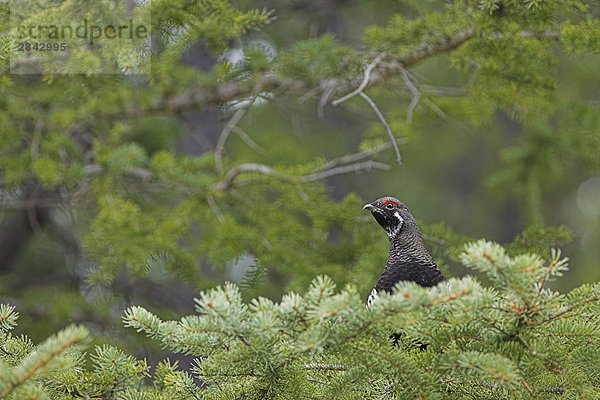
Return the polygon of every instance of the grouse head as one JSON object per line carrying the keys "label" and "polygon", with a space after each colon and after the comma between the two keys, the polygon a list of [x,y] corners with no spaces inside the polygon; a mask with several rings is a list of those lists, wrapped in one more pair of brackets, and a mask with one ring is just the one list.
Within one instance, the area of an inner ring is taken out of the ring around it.
{"label": "grouse head", "polygon": [[386,196],[364,205],[363,209],[368,209],[377,221],[387,233],[390,239],[394,239],[405,229],[410,229],[414,222],[414,219],[404,204],[399,200],[393,197]]}

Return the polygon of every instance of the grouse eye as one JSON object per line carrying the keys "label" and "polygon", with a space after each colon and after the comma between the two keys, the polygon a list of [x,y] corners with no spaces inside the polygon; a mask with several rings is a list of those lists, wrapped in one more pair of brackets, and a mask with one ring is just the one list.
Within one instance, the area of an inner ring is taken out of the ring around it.
{"label": "grouse eye", "polygon": [[394,207],[392,203],[388,203],[386,206],[387,209],[392,209]]}

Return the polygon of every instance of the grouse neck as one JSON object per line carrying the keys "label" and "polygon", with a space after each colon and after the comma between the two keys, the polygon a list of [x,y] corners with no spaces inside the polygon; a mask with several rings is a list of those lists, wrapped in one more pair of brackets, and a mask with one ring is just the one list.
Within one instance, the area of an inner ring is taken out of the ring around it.
{"label": "grouse neck", "polygon": [[425,258],[429,259],[430,258],[423,242],[420,232],[416,231],[411,232],[403,232],[393,237],[389,237],[389,256],[392,258],[400,254],[421,254],[422,258],[426,254]]}
{"label": "grouse neck", "polygon": [[410,235],[399,233],[389,237],[389,244],[390,250],[396,250],[408,247],[411,247],[415,245],[419,242],[421,242],[419,235]]}

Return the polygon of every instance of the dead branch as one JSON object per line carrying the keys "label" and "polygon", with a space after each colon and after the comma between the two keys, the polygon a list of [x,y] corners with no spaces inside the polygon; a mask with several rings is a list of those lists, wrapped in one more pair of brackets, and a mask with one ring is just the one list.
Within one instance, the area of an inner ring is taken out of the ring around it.
{"label": "dead branch", "polygon": [[232,132],[237,134],[244,143],[249,147],[255,151],[260,154],[264,154],[264,148],[258,144],[251,138],[247,132],[238,126],[234,126],[232,129]]}
{"label": "dead branch", "polygon": [[350,173],[355,173],[365,171],[369,171],[373,169],[389,170],[392,168],[387,164],[378,162],[370,160],[369,161],[361,162],[343,166],[337,167],[303,176],[298,179],[302,182],[307,182],[325,179],[326,178],[332,176]]}
{"label": "dead branch", "polygon": [[42,120],[37,120],[34,127],[34,134],[32,140],[30,152],[32,160],[36,160],[38,157],[39,146],[40,144],[44,124]]}
{"label": "dead branch", "polygon": [[240,174],[245,173],[256,173],[272,177],[290,183],[303,183],[315,181],[342,174],[353,173],[375,169],[389,170],[390,166],[386,164],[369,160],[370,161],[361,162],[329,169],[297,177],[288,175],[281,173],[266,165],[257,163],[245,163],[232,168],[225,175],[224,179],[213,186],[214,190],[228,190],[232,188],[235,181]]}
{"label": "dead branch", "polygon": [[440,96],[464,96],[467,92],[467,90],[463,88],[452,87],[448,87],[429,85],[420,84],[419,87],[422,93]]}
{"label": "dead branch", "polygon": [[317,115],[320,121],[325,119],[325,115],[324,110],[327,103],[335,91],[335,86],[328,86],[323,92],[317,106]]}
{"label": "dead branch", "polygon": [[[247,96],[253,93],[265,93],[272,92],[279,94],[289,91],[306,92],[314,87],[306,81],[283,78],[274,74],[268,74],[257,84],[249,81],[229,82],[213,87],[197,87],[180,94],[159,96],[150,106],[144,108],[128,107],[116,112],[111,110],[96,116],[97,118],[110,116],[126,118],[142,115],[148,113],[168,111],[173,112],[182,112],[202,108],[207,106],[229,102],[239,97]],[[470,40],[477,37],[485,38],[485,33],[480,33],[472,28],[467,28],[452,37],[442,36],[435,38],[428,37],[423,40],[422,44],[417,46],[415,51],[403,57],[392,58],[383,62],[383,58],[373,69],[370,78],[362,90],[384,83],[398,74],[401,68],[409,68],[429,58],[455,50]],[[335,87],[332,94],[355,91],[364,80],[364,72],[362,76],[346,79],[337,79],[325,78],[330,83],[322,82],[318,85],[322,90],[330,85]],[[556,40],[560,39],[560,31],[544,31],[540,32],[524,31],[519,34],[523,39]],[[498,39],[504,39],[502,34]],[[40,58],[31,60],[35,62]],[[493,36],[493,32],[487,35]]]}
{"label": "dead branch", "polygon": [[[306,92],[313,88],[308,82],[301,80],[285,79],[273,74],[268,74],[257,84],[250,82],[229,82],[212,88],[208,87],[195,88],[184,93],[173,96],[159,97],[148,109],[132,112],[136,115],[146,112],[158,112],[166,110],[173,112],[179,112],[227,102],[239,97],[253,93],[275,92],[279,94],[289,91]],[[436,55],[452,51],[477,36],[474,29],[468,28],[453,37],[441,37],[435,42],[428,38],[412,53],[406,56],[384,61],[382,60],[374,67],[370,77],[362,90],[385,82],[399,73],[401,68],[408,68]],[[334,94],[355,91],[365,79],[364,72],[362,76],[349,79],[335,79],[327,78],[318,85],[322,89],[330,86],[335,87]],[[374,74],[376,67],[378,73]]]}
{"label": "dead branch", "polygon": [[422,102],[426,105],[436,114],[443,120],[445,121],[449,121],[449,119],[445,112],[431,100],[427,98],[424,98]]}
{"label": "dead branch", "polygon": [[225,144],[231,132],[237,125],[246,112],[248,108],[252,105],[253,101],[246,106],[247,107],[240,108],[234,113],[232,117],[225,126],[222,131],[219,137],[214,151],[215,165],[219,172],[223,172],[223,164],[222,159],[223,153],[225,149]]}
{"label": "dead branch", "polygon": [[224,215],[216,202],[216,201],[212,195],[208,195],[210,196],[207,196],[207,202],[209,206],[215,215],[217,219],[220,223],[224,223],[225,219]]}
{"label": "dead branch", "polygon": [[343,97],[332,102],[332,105],[336,106],[349,99],[357,95],[363,91],[368,85],[371,78],[371,75],[373,71],[382,60],[386,53],[382,52],[369,64],[365,70],[363,79],[358,88],[357,88]]}
{"label": "dead branch", "polygon": [[413,82],[412,79],[413,79],[411,75],[405,68],[401,68],[401,75],[406,87],[411,93],[413,97],[408,107],[407,112],[407,125],[412,123],[414,109],[416,108],[421,97],[421,93]]}
{"label": "dead branch", "polygon": [[402,164],[402,159],[396,139],[393,134],[390,127],[382,113],[378,107],[372,99],[367,95],[363,92],[358,93],[370,106],[374,111],[387,132],[388,136],[396,154],[396,160],[398,164]]}
{"label": "dead branch", "polygon": [[285,181],[294,182],[296,178],[277,172],[267,165],[256,163],[244,163],[230,169],[225,175],[223,180],[215,185],[214,188],[218,190],[229,190],[232,186],[237,176],[242,173],[257,173],[273,177]]}
{"label": "dead branch", "polygon": [[[391,147],[391,142],[386,142],[375,147],[368,149],[364,151],[348,155],[333,159],[329,161],[317,170],[319,171],[329,169],[340,165],[349,163],[359,161],[366,158],[384,151]],[[402,144],[406,143],[402,140]]]}

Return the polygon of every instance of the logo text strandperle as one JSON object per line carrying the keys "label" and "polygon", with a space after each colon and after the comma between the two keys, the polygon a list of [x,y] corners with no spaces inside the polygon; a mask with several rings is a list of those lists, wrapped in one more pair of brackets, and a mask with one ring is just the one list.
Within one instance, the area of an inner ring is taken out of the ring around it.
{"label": "logo text strandperle", "polygon": [[74,27],[71,25],[40,25],[18,26],[18,38],[22,40],[25,39],[48,39],[59,40],[86,39],[91,46],[100,39],[145,39],[148,35],[148,30],[146,26],[142,24],[138,24],[134,25],[134,21],[130,18],[126,24],[116,25],[110,24],[103,27],[99,25],[90,24],[87,19],[83,19],[83,23]]}

